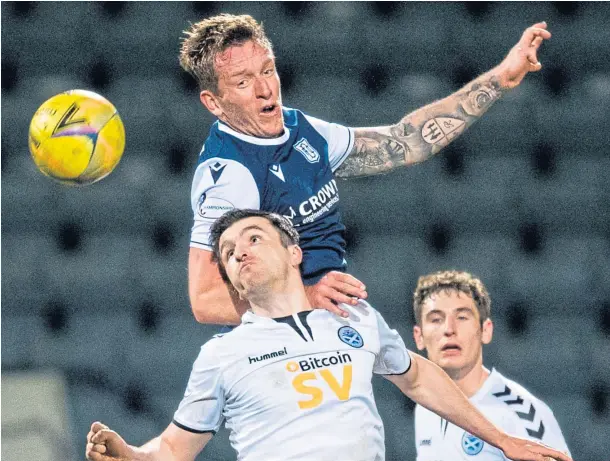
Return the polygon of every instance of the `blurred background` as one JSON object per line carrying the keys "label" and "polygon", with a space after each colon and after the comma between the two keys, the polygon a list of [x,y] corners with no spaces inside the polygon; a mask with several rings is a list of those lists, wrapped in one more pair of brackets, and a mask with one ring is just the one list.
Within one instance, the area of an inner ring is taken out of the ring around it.
{"label": "blurred background", "polygon": [[[6,460],[84,460],[85,437],[92,420],[103,420],[133,444],[143,443],[165,429],[179,403],[199,347],[219,328],[195,323],[187,297],[187,256],[191,221],[190,186],[199,151],[213,120],[198,101],[196,84],[177,64],[181,32],[191,23],[219,12],[248,13],[263,21],[276,53],[285,104],[320,118],[350,126],[372,126],[393,123],[412,110],[447,95],[502,60],[527,26],[546,19],[554,37],[538,53],[544,70],[530,75],[460,139],[429,162],[384,176],[339,182],[347,233],[349,270],[367,284],[371,301],[412,348],[412,294],[418,275],[447,268],[466,269],[481,277],[491,293],[496,335],[484,354],[485,363],[522,384],[552,407],[576,461],[608,460],[610,450],[610,158],[608,154],[610,111],[610,9],[609,3],[550,2],[540,3],[305,3],[119,2],[2,2],[1,9],[2,335],[2,458]],[[75,189],[58,185],[36,171],[27,149],[28,123],[36,108],[51,96],[74,87],[96,91],[114,103],[125,122],[127,139],[125,155],[116,170],[99,184]],[[413,404],[382,379],[375,379],[379,409],[386,423],[387,460],[414,460]],[[222,431],[199,458],[216,460],[236,458]]]}

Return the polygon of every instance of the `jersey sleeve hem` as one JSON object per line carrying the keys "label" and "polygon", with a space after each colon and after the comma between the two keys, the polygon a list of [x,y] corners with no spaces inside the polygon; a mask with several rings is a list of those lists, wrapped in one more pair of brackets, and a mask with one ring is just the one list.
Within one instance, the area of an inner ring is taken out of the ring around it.
{"label": "jersey sleeve hem", "polygon": [[195,429],[187,426],[180,423],[174,418],[173,420],[172,418],[172,423],[181,429],[182,429],[189,432],[197,434],[211,433],[214,435],[217,431],[213,429]]}
{"label": "jersey sleeve hem", "polygon": [[331,168],[334,173],[341,165],[349,155],[352,150],[355,141],[354,136],[353,129],[347,127],[348,133],[348,143],[346,149],[342,155],[335,161],[331,164]]}
{"label": "jersey sleeve hem", "polygon": [[401,372],[395,373],[384,373],[381,375],[390,376],[398,376],[406,374],[410,369],[412,365],[412,360],[410,360],[409,364],[405,370]]}

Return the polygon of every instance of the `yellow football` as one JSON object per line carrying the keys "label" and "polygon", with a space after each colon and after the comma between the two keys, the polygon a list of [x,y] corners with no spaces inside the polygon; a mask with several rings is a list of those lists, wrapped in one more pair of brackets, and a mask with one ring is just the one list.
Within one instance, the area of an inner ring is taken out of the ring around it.
{"label": "yellow football", "polygon": [[64,184],[73,185],[87,185],[100,180],[112,172],[121,159],[125,144],[125,132],[122,120],[113,104],[103,97],[93,92],[84,90],[72,90],[57,95],[44,102],[35,113],[29,126],[29,149],[36,165],[42,173]]}

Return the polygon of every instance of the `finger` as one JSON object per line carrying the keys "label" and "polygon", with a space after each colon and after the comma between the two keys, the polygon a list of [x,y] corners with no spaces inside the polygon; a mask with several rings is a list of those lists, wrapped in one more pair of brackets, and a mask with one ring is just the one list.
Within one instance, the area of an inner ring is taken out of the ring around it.
{"label": "finger", "polygon": [[531,27],[538,28],[542,28],[546,29],[547,28],[547,24],[546,21],[542,21],[542,22],[537,23],[531,26]]}
{"label": "finger", "polygon": [[91,442],[91,437],[95,434],[91,431],[89,431],[87,435],[87,439],[86,437],[87,443]]}
{"label": "finger", "polygon": [[95,452],[103,454],[105,454],[107,450],[107,446],[103,444],[94,444],[92,447],[92,451]]}
{"label": "finger", "polygon": [[366,286],[361,281],[349,274],[336,271],[331,271],[333,272],[328,273],[325,277],[328,281],[335,280],[345,283],[362,290],[366,290]]}
{"label": "finger", "polygon": [[[334,290],[342,293],[347,296],[359,298],[365,298],[367,294],[365,290],[348,283],[344,282],[340,280],[333,280],[332,282],[328,282],[327,287]],[[356,304],[357,300],[355,300],[353,304]],[[340,302],[346,302],[345,300]]]}
{"label": "finger", "polygon": [[102,423],[98,421],[97,421],[93,423],[92,422],[91,428],[90,430],[95,433],[99,432],[101,430],[105,429],[109,429],[108,426],[107,426]]}
{"label": "finger", "polygon": [[117,436],[116,432],[113,431],[108,429],[103,429],[98,432],[92,437],[91,442],[95,444],[103,444],[107,442],[107,441],[111,441]]}
{"label": "finger", "polygon": [[321,299],[316,305],[317,308],[321,308],[341,317],[345,318],[349,317],[349,313],[341,308],[337,305],[332,302],[328,299]]}
{"label": "finger", "polygon": [[336,303],[342,303],[350,305],[356,305],[359,301],[353,297],[348,295],[341,291],[335,289],[329,288],[328,298]]}
{"label": "finger", "polygon": [[550,32],[545,29],[535,28],[530,28],[525,31],[520,41],[520,45],[524,47],[529,47],[535,38],[550,39],[552,35]]}
{"label": "finger", "polygon": [[538,49],[543,41],[543,38],[539,36],[537,36],[532,42],[530,46],[530,48]]}

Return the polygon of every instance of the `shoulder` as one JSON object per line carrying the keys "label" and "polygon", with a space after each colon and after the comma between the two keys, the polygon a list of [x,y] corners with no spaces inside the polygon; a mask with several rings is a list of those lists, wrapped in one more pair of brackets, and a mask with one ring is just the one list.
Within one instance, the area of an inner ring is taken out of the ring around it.
{"label": "shoulder", "polygon": [[228,332],[214,334],[201,348],[195,364],[206,364],[206,368],[213,367],[222,367],[232,361],[245,350],[243,342],[243,329],[241,325]]}
{"label": "shoulder", "polygon": [[495,407],[494,413],[504,415],[503,421],[507,429],[514,427],[520,436],[528,436],[540,439],[543,437],[545,430],[545,420],[548,427],[548,420],[555,420],[553,413],[549,406],[543,401],[534,395],[522,385],[513,380],[505,377],[494,369],[494,385],[491,387],[486,399],[487,406],[491,406]]}

